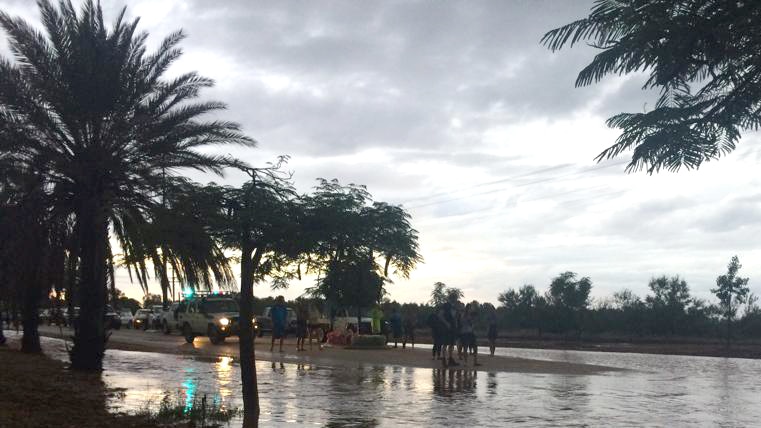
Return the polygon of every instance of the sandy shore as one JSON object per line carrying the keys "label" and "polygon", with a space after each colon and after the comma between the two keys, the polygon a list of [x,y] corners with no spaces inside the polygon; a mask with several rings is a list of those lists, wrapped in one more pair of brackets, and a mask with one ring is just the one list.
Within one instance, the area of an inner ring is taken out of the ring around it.
{"label": "sandy shore", "polygon": [[[392,348],[377,350],[367,350],[347,349],[340,347],[327,347],[320,351],[315,343],[312,350],[297,352],[294,339],[286,339],[282,354],[276,346],[274,352],[269,352],[270,337],[256,339],[256,359],[266,361],[352,367],[372,365],[389,365],[422,368],[441,368],[441,362],[432,360],[430,349]],[[114,330],[108,342],[108,348],[135,351],[169,353],[211,358],[221,356],[239,357],[237,338],[230,338],[222,345],[212,345],[205,336],[196,338],[193,344],[189,344],[180,336],[175,334],[165,335],[157,331]],[[622,370],[617,368],[592,365],[537,360],[499,356],[492,357],[481,354],[479,358],[480,366],[473,366],[472,360],[460,367],[478,371],[586,375]],[[61,339],[61,331],[56,327],[41,326],[40,335]],[[63,329],[63,336],[68,339],[73,333],[68,329]]]}

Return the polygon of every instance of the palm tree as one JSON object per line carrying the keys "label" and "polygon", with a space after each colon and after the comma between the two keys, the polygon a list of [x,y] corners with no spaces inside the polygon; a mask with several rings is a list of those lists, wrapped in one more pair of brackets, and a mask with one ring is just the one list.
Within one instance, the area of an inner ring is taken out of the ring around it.
{"label": "palm tree", "polygon": [[159,279],[162,292],[162,303],[167,304],[170,285],[169,276],[170,270],[180,283],[187,288],[200,288],[211,289],[214,284],[222,288],[226,288],[234,283],[234,276],[230,267],[228,258],[219,244],[211,235],[208,217],[213,214],[208,211],[208,194],[198,185],[181,177],[169,177],[162,191],[161,205],[154,206],[150,213],[150,218],[144,218],[138,213],[122,218],[113,218],[114,231],[124,249],[123,263],[139,282],[146,294],[148,287],[148,275],[146,261],[150,261],[153,266],[155,277]]}
{"label": "palm tree", "polygon": [[197,152],[200,146],[231,143],[253,146],[254,141],[241,133],[237,124],[218,120],[202,120],[200,116],[223,109],[226,105],[216,102],[189,102],[198,97],[200,90],[213,84],[211,80],[190,72],[166,81],[161,77],[182,52],[177,46],[185,36],[180,30],[166,37],[153,54],[146,54],[146,33],[136,33],[137,20],[126,22],[124,8],[111,27],[105,25],[100,5],[86,0],[78,14],[70,1],[61,1],[57,7],[45,0],[39,3],[45,35],[27,23],[0,12],[0,25],[6,32],[16,61],[0,60],[0,152],[7,163],[16,168],[34,171],[43,176],[54,209],[75,214],[78,236],[79,277],[78,296],[81,309],[71,353],[72,368],[89,370],[101,370],[106,338],[102,319],[106,295],[106,263],[110,219],[115,217],[126,218],[149,212],[156,206],[164,170],[171,175],[184,167],[219,173],[231,159]]}

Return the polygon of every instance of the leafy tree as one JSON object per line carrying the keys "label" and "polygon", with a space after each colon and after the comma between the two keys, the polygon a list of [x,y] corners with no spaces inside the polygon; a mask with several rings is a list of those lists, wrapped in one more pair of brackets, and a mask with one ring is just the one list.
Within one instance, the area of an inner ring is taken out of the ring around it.
{"label": "leafy tree", "polygon": [[719,307],[727,326],[727,333],[726,338],[728,347],[730,345],[732,333],[732,324],[737,314],[738,308],[747,301],[749,291],[748,284],[749,278],[742,278],[737,275],[742,266],[739,261],[739,259],[735,254],[728,265],[727,273],[716,278],[717,287],[711,290],[719,300]]}
{"label": "leafy tree", "polygon": [[498,300],[507,311],[507,315],[514,323],[518,328],[527,328],[536,327],[539,317],[537,311],[537,307],[539,296],[534,286],[529,284],[525,284],[518,290],[510,289],[500,294]]}
{"label": "leafy tree", "polygon": [[122,309],[127,309],[134,315],[137,310],[141,308],[140,302],[134,299],[124,296],[118,297],[119,305]]}
{"label": "leafy tree", "polygon": [[447,298],[446,288],[446,284],[442,282],[436,282],[433,289],[431,293],[431,298],[430,302],[432,306],[437,306],[441,305],[446,302]]}
{"label": "leafy tree", "polygon": [[621,330],[627,332],[631,332],[641,336],[644,332],[644,327],[646,307],[645,303],[637,296],[632,293],[631,290],[625,289],[613,294],[613,300],[615,308],[621,311],[623,325],[621,326]]}
{"label": "leafy tree", "polygon": [[73,369],[101,370],[106,338],[103,317],[106,291],[108,232],[111,219],[150,211],[155,206],[164,174],[187,168],[217,172],[230,161],[226,158],[205,154],[196,150],[207,145],[233,143],[252,145],[253,141],[240,133],[237,124],[218,120],[200,121],[200,115],[224,109],[224,104],[214,102],[190,103],[202,88],[212,86],[211,80],[190,72],[166,81],[161,77],[182,52],[176,47],[184,37],[183,32],[175,32],[161,42],[156,53],[146,54],[146,33],[136,33],[137,20],[127,23],[123,9],[112,26],[105,25],[101,5],[85,0],[79,14],[67,0],[55,7],[49,1],[41,0],[39,4],[45,34],[41,34],[30,24],[0,12],[0,26],[5,30],[16,62],[0,60],[0,151],[4,158],[3,167],[32,171],[43,178],[51,206],[61,214],[72,213],[76,218],[80,316],[76,326],[71,361]]}
{"label": "leafy tree", "polygon": [[[417,233],[411,226],[409,214],[401,207],[379,202],[371,203],[372,198],[364,186],[352,184],[343,187],[337,180],[320,179],[313,195],[306,197],[305,241],[310,242],[312,246],[305,261],[308,272],[315,272],[321,275],[312,293],[325,297],[329,305],[353,306],[357,311],[359,324],[362,309],[380,301],[385,292],[383,285],[390,280],[388,273],[392,266],[397,275],[407,278],[415,265],[422,259],[418,252]],[[368,270],[364,273],[358,272],[359,268]],[[352,289],[359,287],[362,291]]]}
{"label": "leafy tree", "polygon": [[142,305],[144,308],[148,308],[155,305],[161,305],[162,303],[162,298],[160,295],[154,294],[147,294],[143,297],[143,301]]}
{"label": "leafy tree", "polygon": [[554,278],[546,295],[547,302],[556,313],[557,318],[560,323],[558,327],[561,331],[565,331],[570,327],[580,332],[582,326],[581,319],[589,304],[589,296],[592,285],[590,278],[584,277],[576,280],[577,274],[573,272],[567,271]]}
{"label": "leafy tree", "polygon": [[212,233],[227,249],[237,251],[240,257],[240,338],[241,372],[244,407],[244,422],[255,425],[260,413],[255,365],[254,339],[251,321],[254,317],[253,286],[268,276],[276,276],[280,285],[297,274],[291,267],[298,261],[302,253],[308,246],[304,244],[300,221],[303,217],[302,208],[290,181],[290,175],[280,169],[288,157],[282,157],[277,163],[264,168],[249,168],[242,165],[237,166],[249,174],[251,180],[239,188],[208,185],[205,189]]}
{"label": "leafy tree", "polygon": [[677,330],[677,325],[684,316],[686,309],[692,300],[690,296],[689,288],[687,282],[678,276],[669,278],[664,275],[657,278],[652,278],[648,285],[654,295],[646,297],[646,301],[652,309],[655,320],[654,331],[666,331],[671,334],[675,334]]}
{"label": "leafy tree", "polygon": [[664,169],[675,171],[683,166],[690,169],[733,151],[743,132],[758,130],[761,123],[761,55],[761,2],[725,0],[596,0],[589,16],[545,33],[541,42],[553,51],[584,41],[601,51],[578,75],[575,86],[587,86],[611,74],[650,73],[642,89],[657,89],[661,93],[652,110],[642,113],[622,113],[608,119],[607,125],[623,130],[615,144],[601,153],[596,160],[611,158],[631,149],[634,155],[626,170],[635,171],[644,169],[651,173]]}

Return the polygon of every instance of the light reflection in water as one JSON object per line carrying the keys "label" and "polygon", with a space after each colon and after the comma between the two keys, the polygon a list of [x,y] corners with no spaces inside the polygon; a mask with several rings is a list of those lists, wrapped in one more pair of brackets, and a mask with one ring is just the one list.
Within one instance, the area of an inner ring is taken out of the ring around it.
{"label": "light reflection in water", "polygon": [[215,405],[216,404],[223,407],[232,392],[230,388],[233,361],[233,357],[223,356],[215,363],[216,379],[218,386],[218,393],[214,398]]}
{"label": "light reflection in water", "polygon": [[182,384],[183,390],[185,397],[185,404],[184,413],[188,413],[192,410],[196,395],[196,391],[198,386],[197,381],[194,375],[195,369],[191,367],[184,369],[186,377]]}

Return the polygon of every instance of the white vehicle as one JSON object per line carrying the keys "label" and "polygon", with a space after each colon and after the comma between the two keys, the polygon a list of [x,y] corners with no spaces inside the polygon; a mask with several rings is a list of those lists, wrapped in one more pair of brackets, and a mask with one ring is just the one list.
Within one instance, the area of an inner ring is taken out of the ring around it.
{"label": "white vehicle", "polygon": [[152,313],[151,316],[151,328],[156,329],[160,329],[161,325],[162,315],[164,311],[163,305],[152,305],[150,308]]}
{"label": "white vehicle", "polygon": [[167,310],[162,311],[160,319],[161,328],[164,334],[170,334],[174,330],[180,330],[181,326],[179,323],[178,311],[180,303],[172,303]]}
{"label": "white vehicle", "polygon": [[119,313],[119,317],[123,326],[127,328],[132,328],[134,318],[132,313],[131,310],[127,309],[122,309]]}
{"label": "white vehicle", "polygon": [[[195,337],[207,335],[213,345],[220,344],[229,336],[239,334],[239,305],[233,298],[222,295],[211,295],[209,296],[185,300],[179,304],[177,311],[178,323],[181,327],[183,335],[188,343],[193,343]],[[255,333],[257,326],[254,320],[251,320]]]}
{"label": "white vehicle", "polygon": [[152,312],[150,309],[139,309],[135,314],[133,318],[133,327],[136,329],[141,329],[146,330],[150,327]]}

